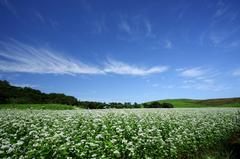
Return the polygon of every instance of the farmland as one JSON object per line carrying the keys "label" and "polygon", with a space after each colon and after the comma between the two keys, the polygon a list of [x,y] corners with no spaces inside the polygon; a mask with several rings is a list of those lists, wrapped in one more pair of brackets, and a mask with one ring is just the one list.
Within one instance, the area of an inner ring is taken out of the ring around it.
{"label": "farmland", "polygon": [[76,158],[195,158],[194,156],[200,152],[204,152],[227,140],[232,135],[240,131],[239,118],[240,108],[180,108],[182,109],[175,108],[173,109],[117,109],[95,110],[26,110],[15,110],[4,109],[0,110],[0,158],[65,158],[69,157]]}
{"label": "farmland", "polygon": [[[240,98],[221,98],[217,99],[208,99],[202,100],[198,99],[168,99],[160,100],[157,102],[161,103],[165,103],[164,102],[173,104],[175,108],[198,108],[215,107],[240,107]],[[150,103],[152,102],[147,102]]]}

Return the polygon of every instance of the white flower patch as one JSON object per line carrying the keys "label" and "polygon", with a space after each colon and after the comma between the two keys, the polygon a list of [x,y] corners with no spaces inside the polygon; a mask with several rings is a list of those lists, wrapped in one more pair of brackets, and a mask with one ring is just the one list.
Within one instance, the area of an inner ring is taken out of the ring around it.
{"label": "white flower patch", "polygon": [[157,158],[177,158],[185,155],[190,157],[200,149],[208,148],[240,129],[239,120],[240,109],[236,108],[226,108],[186,109],[183,108],[179,109],[125,109],[93,110],[70,110],[66,111],[42,110],[0,110],[0,158]]}

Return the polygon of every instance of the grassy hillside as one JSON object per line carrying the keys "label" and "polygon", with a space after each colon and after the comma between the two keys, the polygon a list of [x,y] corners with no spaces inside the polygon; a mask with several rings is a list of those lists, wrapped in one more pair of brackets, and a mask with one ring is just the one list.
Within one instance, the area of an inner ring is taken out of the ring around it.
{"label": "grassy hillside", "polygon": [[0,109],[42,109],[57,110],[69,110],[76,109],[76,107],[67,105],[59,104],[0,104]]}
{"label": "grassy hillside", "polygon": [[159,100],[158,102],[162,103],[167,102],[165,103],[170,103],[174,105],[174,107],[181,108],[188,108],[192,107],[195,108],[208,107],[240,107],[240,98],[222,98],[218,99],[210,99],[202,100],[184,99],[173,99]]}

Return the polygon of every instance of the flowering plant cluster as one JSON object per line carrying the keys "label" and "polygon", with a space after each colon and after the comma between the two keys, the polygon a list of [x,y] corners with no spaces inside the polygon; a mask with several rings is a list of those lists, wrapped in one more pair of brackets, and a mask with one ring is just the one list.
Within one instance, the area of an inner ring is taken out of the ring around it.
{"label": "flowering plant cluster", "polygon": [[192,155],[199,151],[209,148],[226,139],[232,134],[240,129],[239,125],[235,122],[239,114],[239,109],[235,108],[215,108],[185,109],[173,109],[169,110],[161,109],[125,109],[117,110],[113,109],[105,110],[70,110],[66,111],[42,110],[0,110],[0,158],[97,158],[172,158],[193,157]]}

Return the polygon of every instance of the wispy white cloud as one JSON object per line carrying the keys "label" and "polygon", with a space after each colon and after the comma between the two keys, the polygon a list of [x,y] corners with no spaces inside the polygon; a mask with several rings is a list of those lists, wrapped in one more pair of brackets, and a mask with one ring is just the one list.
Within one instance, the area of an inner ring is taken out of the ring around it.
{"label": "wispy white cloud", "polygon": [[227,18],[231,21],[229,22],[234,22],[236,19],[237,21],[237,19],[239,16],[239,10],[235,11],[231,11],[227,16],[226,14],[226,18]]}
{"label": "wispy white cloud", "polygon": [[219,84],[217,80],[216,79],[219,74],[219,72],[215,70],[209,68],[195,67],[196,68],[185,69],[187,68],[183,68],[176,70],[179,72],[180,76],[184,77],[184,81],[183,79],[182,84],[180,87],[181,88],[188,89],[192,89],[210,91],[219,91],[229,89],[230,87],[224,84]]}
{"label": "wispy white cloud", "polygon": [[144,35],[149,36],[153,36],[152,31],[152,24],[146,19],[145,18],[144,22],[146,30],[146,34]]}
{"label": "wispy white cloud", "polygon": [[225,47],[236,48],[234,47],[239,47],[240,45],[240,40],[236,40],[231,42]]}
{"label": "wispy white cloud", "polygon": [[159,50],[166,49],[170,49],[174,48],[174,44],[172,40],[169,40],[169,38],[162,38],[164,39],[159,39],[154,41],[153,45],[151,47],[152,50]]}
{"label": "wispy white cloud", "polygon": [[73,58],[69,58],[60,53],[47,48],[35,47],[17,41],[11,38],[11,42],[0,42],[0,71],[5,72],[21,72],[28,73],[51,74],[69,74],[73,75],[78,74],[104,74],[111,73],[123,75],[130,75],[143,76],[157,73],[161,73],[168,70],[168,66],[157,66],[148,68],[140,67],[111,59],[108,59],[103,66],[96,66],[90,65],[74,59]]}
{"label": "wispy white cloud", "polygon": [[81,6],[83,9],[89,12],[93,10],[93,9],[90,3],[89,2],[91,1],[84,0],[80,0]]}
{"label": "wispy white cloud", "polygon": [[234,77],[235,76],[240,76],[240,68],[239,68],[235,70],[233,72]]}
{"label": "wispy white cloud", "polygon": [[174,85],[169,84],[171,85],[164,85],[160,88],[168,89],[171,89],[176,88],[176,86]]}
{"label": "wispy white cloud", "polygon": [[127,33],[128,34],[133,34],[132,28],[131,27],[129,23],[125,20],[121,20],[121,22],[119,24],[119,29],[122,30],[122,31]]}
{"label": "wispy white cloud", "polygon": [[177,3],[181,3],[179,4],[178,4],[176,8],[173,8],[173,10],[176,15],[176,20],[179,21],[184,18],[184,14],[185,16],[192,4],[192,2],[186,1],[180,1]]}
{"label": "wispy white cloud", "polygon": [[152,87],[159,87],[159,84],[158,83],[154,83],[153,85],[152,83]]}
{"label": "wispy white cloud", "polygon": [[225,40],[223,39],[226,39],[226,35],[222,34],[224,33],[217,32],[219,33],[213,32],[211,33],[210,33],[209,37],[208,37],[211,43],[216,46],[217,45]]}
{"label": "wispy white cloud", "polygon": [[168,40],[166,40],[165,43],[164,47],[168,49],[170,49],[174,46],[173,45],[172,41]]}
{"label": "wispy white cloud", "polygon": [[95,21],[93,24],[93,28],[92,33],[95,34],[101,34],[106,28],[105,21],[103,20],[98,20],[100,21]]}
{"label": "wispy white cloud", "polygon": [[[212,31],[208,34],[208,38],[213,45],[215,46],[224,43],[226,41],[238,32],[239,32],[240,28],[239,26],[236,26],[230,30],[222,30]],[[232,40],[231,42],[233,42]]]}
{"label": "wispy white cloud", "polygon": [[34,11],[34,15],[43,23],[45,23],[45,18],[43,16],[39,11],[35,10]]}
{"label": "wispy white cloud", "polygon": [[198,67],[197,68],[193,68],[180,70],[180,75],[186,77],[199,77],[204,75],[206,71]]}
{"label": "wispy white cloud", "polygon": [[125,33],[133,39],[136,39],[134,40],[141,38],[151,37],[155,37],[155,36],[152,32],[152,25],[150,21],[146,18],[142,16],[136,16],[130,17],[126,15],[120,15],[120,20],[118,24],[118,28],[124,33]]}
{"label": "wispy white cloud", "polygon": [[219,1],[218,1],[216,5],[217,9],[213,16],[213,18],[219,17],[223,15],[228,11],[229,7],[229,6],[225,4],[222,0],[221,0]]}
{"label": "wispy white cloud", "polygon": [[187,68],[179,68],[175,69],[177,72],[180,72],[185,70]]}
{"label": "wispy white cloud", "polygon": [[223,85],[218,83],[217,82],[215,79],[209,78],[205,78],[207,79],[198,79],[184,80],[182,86],[181,84],[180,88],[189,89],[193,89],[207,91],[220,91],[230,89],[230,87],[224,84]]}
{"label": "wispy white cloud", "polygon": [[13,5],[12,4],[9,0],[0,0],[0,5],[1,5],[7,8],[14,16],[18,17],[17,12]]}
{"label": "wispy white cloud", "polygon": [[48,19],[50,26],[54,29],[58,29],[56,28],[60,25],[59,24],[57,20],[52,18],[48,18]]}
{"label": "wispy white cloud", "polygon": [[237,42],[238,36],[240,30],[239,23],[239,10],[234,7],[233,4],[228,2],[229,1],[218,0],[216,3],[215,1],[211,7],[213,11],[213,12],[210,23],[207,27],[202,33],[199,38],[200,40],[200,45],[205,45],[213,47],[228,48],[230,49],[237,46]]}
{"label": "wispy white cloud", "polygon": [[168,67],[166,66],[157,66],[149,68],[145,68],[132,65],[118,61],[116,61],[111,59],[110,58],[106,64],[106,67],[104,68],[104,72],[109,73],[119,74],[132,75],[138,75],[143,76],[152,74],[156,73],[160,73],[164,72],[168,70]]}
{"label": "wispy white cloud", "polygon": [[184,80],[183,83],[186,84],[192,84],[197,82],[194,80]]}
{"label": "wispy white cloud", "polygon": [[41,12],[35,9],[33,9],[32,12],[33,15],[35,16],[36,20],[40,21],[42,23],[47,25],[53,29],[55,30],[56,29],[59,27],[59,22],[55,19],[51,17],[45,15]]}
{"label": "wispy white cloud", "polygon": [[105,73],[96,67],[90,66],[83,63],[70,58],[67,58],[57,52],[44,48],[38,48],[28,45],[19,42],[11,39],[12,43],[0,42],[0,56],[2,57],[0,60],[0,70],[4,72],[17,72],[36,73],[45,74],[43,73],[64,74],[102,74]]}
{"label": "wispy white cloud", "polygon": [[214,78],[220,74],[218,71],[210,68],[198,67],[195,67],[191,68],[180,68],[175,70],[180,73],[179,74],[179,75],[185,78],[199,80],[205,80]]}
{"label": "wispy white cloud", "polygon": [[218,26],[223,26],[222,22],[217,25],[212,25],[211,27],[210,25],[208,29],[202,32],[199,38],[199,44],[202,45],[206,45],[215,47],[228,48],[233,48],[239,46],[239,41],[237,36],[235,36],[239,34],[240,29],[239,25],[231,25],[223,27],[225,28],[221,28]]}
{"label": "wispy white cloud", "polygon": [[104,32],[104,30],[105,32],[107,28],[105,14],[100,14],[98,17],[98,18],[88,22],[88,23],[91,27],[91,33],[96,34],[100,34]]}

